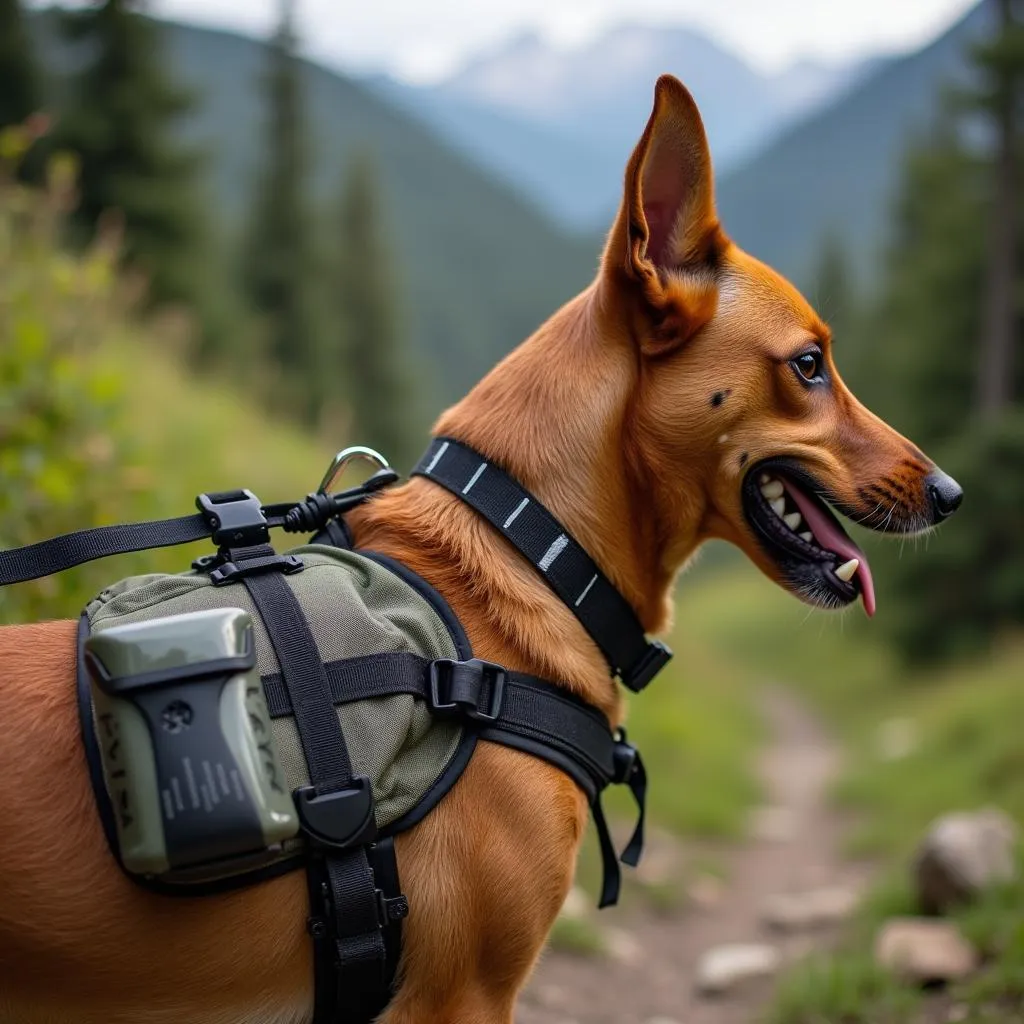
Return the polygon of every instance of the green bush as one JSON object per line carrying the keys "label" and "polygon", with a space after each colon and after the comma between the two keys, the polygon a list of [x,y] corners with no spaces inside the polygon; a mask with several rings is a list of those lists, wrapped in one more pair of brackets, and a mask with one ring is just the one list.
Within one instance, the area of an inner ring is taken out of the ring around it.
{"label": "green bush", "polygon": [[1000,631],[1024,625],[1024,472],[1024,412],[1015,409],[990,422],[976,423],[940,455],[939,463],[956,477],[965,490],[964,504],[954,520],[935,537],[906,549],[900,558],[891,557],[883,572],[894,599],[883,622],[899,649],[912,661],[925,662],[978,652]]}
{"label": "green bush", "polygon": [[[121,477],[125,443],[113,430],[123,385],[115,373],[90,367],[90,356],[105,340],[126,330],[126,315],[118,299],[114,271],[116,239],[102,236],[82,255],[70,256],[58,245],[75,192],[72,164],[55,160],[46,190],[33,190],[16,183],[16,163],[29,144],[28,133],[18,128],[0,132],[0,549],[15,546],[57,533],[116,519],[116,500],[127,484]],[[45,615],[61,597],[87,596],[88,575],[56,577],[0,591],[0,622]]]}

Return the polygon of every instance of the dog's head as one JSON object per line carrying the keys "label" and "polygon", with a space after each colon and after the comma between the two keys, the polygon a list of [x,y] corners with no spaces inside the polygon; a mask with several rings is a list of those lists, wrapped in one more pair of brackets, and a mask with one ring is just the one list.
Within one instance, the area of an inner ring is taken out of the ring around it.
{"label": "dog's head", "polygon": [[961,489],[916,447],[859,403],[843,382],[834,364],[831,331],[790,283],[732,243],[720,227],[715,211],[711,162],[702,122],[692,97],[676,79],[665,76],[657,84],[653,114],[627,168],[623,204],[607,245],[601,276],[602,301],[616,306],[639,353],[640,381],[633,406],[635,452],[666,516],[679,522],[699,508],[697,537],[677,538],[681,549],[712,536],[734,542],[770,577],[809,603],[829,608],[846,606],[861,595],[868,614],[874,613],[874,590],[866,557],[844,531],[829,506],[853,520],[880,531],[907,534],[927,529],[950,515],[960,503]]}

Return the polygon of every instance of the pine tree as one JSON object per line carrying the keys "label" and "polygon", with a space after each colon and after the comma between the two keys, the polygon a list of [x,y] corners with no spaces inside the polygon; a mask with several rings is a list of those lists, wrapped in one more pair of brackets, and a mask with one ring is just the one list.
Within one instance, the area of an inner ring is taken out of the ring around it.
{"label": "pine tree", "polygon": [[39,109],[41,98],[40,81],[23,15],[20,0],[0,0],[0,128],[20,124]]}
{"label": "pine tree", "polygon": [[410,467],[417,454],[419,419],[409,360],[401,329],[391,259],[385,242],[376,175],[372,161],[364,155],[354,158],[344,183],[341,205],[340,253],[337,277],[338,320],[343,329],[344,377],[348,383],[347,398],[358,441],[379,449],[392,463],[403,469]]}
{"label": "pine tree", "polygon": [[1024,291],[1020,246],[1023,212],[1016,198],[1021,182],[1020,152],[1022,129],[1019,107],[1024,89],[1024,36],[1018,16],[1021,0],[998,0],[995,37],[974,52],[982,87],[953,94],[933,135],[911,153],[896,210],[896,233],[886,266],[885,289],[869,331],[873,383],[881,412],[926,447],[965,487],[964,508],[920,557],[908,550],[881,573],[889,612],[882,622],[904,654],[916,660],[934,660],[981,649],[1001,630],[1024,626],[1024,535],[1020,529],[1020,510],[1024,503],[1024,392],[1021,301]]}
{"label": "pine tree", "polygon": [[191,98],[172,83],[163,66],[159,26],[143,15],[144,0],[108,0],[62,14],[61,24],[68,41],[85,60],[80,70],[66,86],[68,102],[59,119],[56,144],[77,154],[80,161],[79,204],[74,217],[81,240],[93,237],[99,218],[114,211],[124,224],[124,263],[146,275],[150,302],[192,302],[202,287],[202,235],[197,183],[201,161],[175,138],[176,127],[192,105]]}
{"label": "pine tree", "polygon": [[855,383],[868,404],[927,450],[952,438],[974,414],[974,385],[983,280],[984,168],[962,139],[953,112],[945,111],[930,134],[911,149],[905,162],[903,179],[892,213],[891,241],[884,260],[883,292],[858,333]]}
{"label": "pine tree", "polygon": [[306,204],[308,160],[304,103],[294,25],[294,0],[281,0],[278,29],[268,48],[268,69],[263,81],[266,109],[265,161],[253,200],[250,229],[243,261],[243,284],[248,300],[266,329],[266,356],[285,379],[284,399],[309,423],[317,423],[325,392],[322,374],[322,355],[313,292],[315,269],[310,244],[310,219]]}
{"label": "pine tree", "polygon": [[994,40],[976,50],[975,61],[985,82],[974,98],[978,106],[987,116],[994,142],[992,148],[983,325],[976,380],[978,411],[989,418],[1008,408],[1014,397],[1014,350],[1020,330],[1018,298],[1015,292],[1020,231],[1020,208],[1016,198],[1019,185],[1020,109],[1024,84],[1024,16],[1020,0],[997,0],[998,28]]}

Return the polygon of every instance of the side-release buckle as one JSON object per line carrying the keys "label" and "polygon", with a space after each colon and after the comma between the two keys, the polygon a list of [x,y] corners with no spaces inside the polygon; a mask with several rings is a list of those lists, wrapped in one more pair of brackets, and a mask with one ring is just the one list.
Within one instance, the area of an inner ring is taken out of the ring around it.
{"label": "side-release buckle", "polygon": [[302,830],[312,842],[324,848],[338,850],[364,845],[375,840],[377,833],[374,811],[374,802],[370,780],[364,776],[355,776],[345,788],[318,795],[312,785],[296,788],[293,795]]}
{"label": "side-release buckle", "polygon": [[248,489],[232,491],[200,494],[196,499],[196,506],[203,514],[210,529],[213,542],[220,547],[237,547],[269,543],[269,532],[267,520],[258,497]]}
{"label": "side-release buckle", "polygon": [[478,721],[493,722],[499,717],[503,705],[506,671],[503,666],[478,659],[459,661],[451,659],[439,659],[431,662],[429,701],[431,709],[442,714],[460,711],[470,718]]}

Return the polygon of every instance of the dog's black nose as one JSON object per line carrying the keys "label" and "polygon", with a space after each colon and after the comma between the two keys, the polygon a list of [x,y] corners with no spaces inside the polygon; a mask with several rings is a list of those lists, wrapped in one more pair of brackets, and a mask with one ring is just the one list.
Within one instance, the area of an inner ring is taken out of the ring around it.
{"label": "dog's black nose", "polygon": [[936,468],[925,478],[925,485],[933,510],[933,522],[938,523],[953,514],[959,507],[962,501],[963,493],[962,489],[953,478]]}

